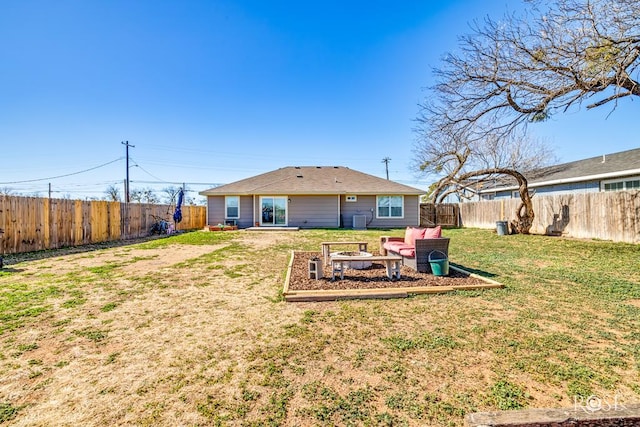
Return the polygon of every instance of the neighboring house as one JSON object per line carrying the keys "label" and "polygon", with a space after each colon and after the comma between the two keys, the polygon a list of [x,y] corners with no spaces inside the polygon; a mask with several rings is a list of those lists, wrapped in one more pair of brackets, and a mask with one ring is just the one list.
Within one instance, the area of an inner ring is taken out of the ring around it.
{"label": "neighboring house", "polygon": [[209,225],[234,223],[243,228],[258,226],[265,227],[333,228],[337,227],[354,228],[392,228],[419,225],[419,197],[425,191],[340,166],[318,166],[314,167],[287,167],[203,191],[198,194],[207,196],[207,221]]}
{"label": "neighboring house", "polygon": [[[526,175],[530,191],[534,191],[538,195],[550,195],[607,191],[640,190],[640,148],[552,166],[541,169]],[[482,200],[488,200],[504,198],[519,198],[518,188],[515,182],[506,182],[503,177],[499,177],[494,184],[484,183],[483,188],[474,190]]]}

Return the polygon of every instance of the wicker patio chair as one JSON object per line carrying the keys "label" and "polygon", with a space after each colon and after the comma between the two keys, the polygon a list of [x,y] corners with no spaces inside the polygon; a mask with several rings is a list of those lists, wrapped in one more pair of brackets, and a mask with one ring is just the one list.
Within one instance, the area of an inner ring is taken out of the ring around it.
{"label": "wicker patio chair", "polygon": [[384,243],[388,241],[402,241],[405,239],[398,237],[393,237],[383,236],[381,239],[381,253],[386,254],[386,253],[403,256],[403,265],[407,266],[419,272],[426,273],[432,273],[429,261],[429,255],[434,251],[439,251],[443,253],[448,257],[449,238],[438,238],[416,239],[415,242],[415,256],[413,257],[405,256],[395,251],[388,249],[383,249]]}

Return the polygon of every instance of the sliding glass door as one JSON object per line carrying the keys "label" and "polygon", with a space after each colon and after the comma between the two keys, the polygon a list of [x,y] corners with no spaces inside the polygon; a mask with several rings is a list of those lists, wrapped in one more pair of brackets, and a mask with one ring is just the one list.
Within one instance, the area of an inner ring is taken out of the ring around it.
{"label": "sliding glass door", "polygon": [[287,226],[287,205],[288,199],[285,197],[261,197],[261,225],[266,226]]}

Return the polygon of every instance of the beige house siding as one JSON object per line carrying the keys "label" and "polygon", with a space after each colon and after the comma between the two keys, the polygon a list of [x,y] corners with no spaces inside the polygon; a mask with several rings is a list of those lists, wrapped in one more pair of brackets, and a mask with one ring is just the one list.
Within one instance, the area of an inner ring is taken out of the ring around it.
{"label": "beige house siding", "polygon": [[[374,220],[367,226],[371,228],[396,228],[410,226],[418,226],[420,222],[419,213],[419,196],[405,195],[404,197],[403,214],[403,218],[376,218],[376,213],[374,210]],[[375,209],[377,209],[376,202],[376,196],[371,196],[373,200],[372,203]]]}
{"label": "beige house siding", "polygon": [[419,200],[418,196],[404,195],[404,217],[395,219],[380,218],[376,218],[377,203],[377,199],[375,195],[355,195],[357,200],[353,202],[347,202],[345,194],[340,197],[342,219],[344,228],[352,228],[354,215],[364,215],[367,219],[367,227],[372,228],[394,228],[410,226],[417,226],[419,223]]}
{"label": "beige house siding", "polygon": [[289,221],[289,226],[305,228],[335,228],[339,226],[338,219],[338,196],[290,196],[288,205],[289,213],[288,217]]}
{"label": "beige house siding", "polygon": [[[408,226],[417,226],[419,222],[419,196],[409,195],[404,195],[404,218],[376,218],[377,200],[375,195],[354,195],[358,199],[354,202],[346,202],[346,195],[267,195],[271,197],[287,197],[287,226],[305,228],[336,228],[342,226],[346,228],[353,228],[353,215],[366,215],[368,228],[400,228]],[[253,226],[260,221],[261,215],[260,196],[240,196],[240,217],[237,221],[239,228],[247,228]],[[225,196],[208,196],[207,225],[214,225],[225,222]]]}
{"label": "beige house siding", "polygon": [[[340,196],[343,226],[346,228],[352,228],[353,224],[353,215],[364,215],[367,219],[367,224],[371,225],[371,220],[375,213],[375,209],[376,197],[374,196],[352,195],[356,197],[356,201],[350,202],[346,202],[346,195]],[[370,211],[373,209],[374,212]]]}
{"label": "beige house siding", "polygon": [[254,225],[255,218],[252,214],[253,204],[253,196],[240,196],[240,217],[238,221],[237,221],[239,228],[245,228],[250,227]]}
{"label": "beige house siding", "polygon": [[[207,224],[210,225],[224,224],[226,219],[225,204],[225,196],[207,196]],[[253,225],[253,215],[252,217],[253,200],[253,196],[240,196],[240,218],[236,220],[239,228],[246,228]]]}
{"label": "beige house siding", "polygon": [[225,196],[207,196],[207,225],[215,225],[220,223],[224,224],[225,210]]}

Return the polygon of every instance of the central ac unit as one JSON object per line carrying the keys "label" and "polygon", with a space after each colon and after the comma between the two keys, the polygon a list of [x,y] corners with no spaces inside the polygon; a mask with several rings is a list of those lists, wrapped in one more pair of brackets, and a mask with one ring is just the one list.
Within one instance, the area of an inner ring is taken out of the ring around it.
{"label": "central ac unit", "polygon": [[366,229],[367,227],[367,219],[366,215],[354,215],[353,218],[353,229]]}

